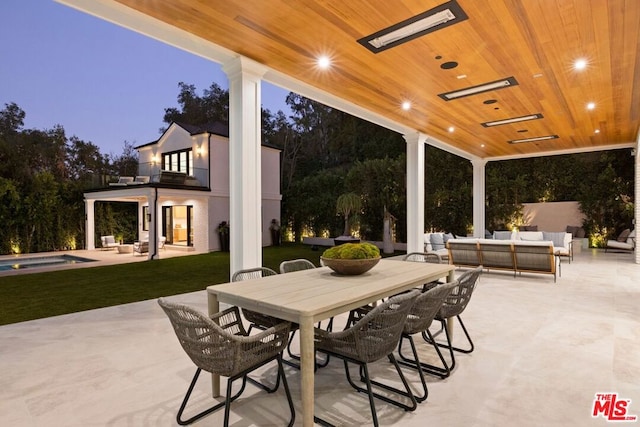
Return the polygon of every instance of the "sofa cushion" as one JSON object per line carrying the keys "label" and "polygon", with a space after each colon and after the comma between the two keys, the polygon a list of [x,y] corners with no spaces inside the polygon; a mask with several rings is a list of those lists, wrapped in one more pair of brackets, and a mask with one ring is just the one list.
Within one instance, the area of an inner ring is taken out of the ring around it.
{"label": "sofa cushion", "polygon": [[565,239],[566,233],[564,232],[542,232],[545,241],[549,241],[553,242],[554,247],[559,248],[564,248],[565,246]]}
{"label": "sofa cushion", "polygon": [[497,240],[510,240],[512,236],[512,232],[510,231],[494,231],[493,236],[494,239]]}
{"label": "sofa cushion", "polygon": [[453,239],[455,239],[455,237],[452,233],[448,233],[443,235],[443,242],[446,244],[447,241]]}
{"label": "sofa cushion", "polygon": [[518,233],[518,238],[519,240],[528,241],[536,241],[549,240],[545,238],[544,237],[543,232],[537,231],[522,231]]}
{"label": "sofa cushion", "polygon": [[444,239],[443,234],[436,233],[432,233],[430,237],[430,241],[432,249],[432,250],[437,251],[445,248],[445,243]]}

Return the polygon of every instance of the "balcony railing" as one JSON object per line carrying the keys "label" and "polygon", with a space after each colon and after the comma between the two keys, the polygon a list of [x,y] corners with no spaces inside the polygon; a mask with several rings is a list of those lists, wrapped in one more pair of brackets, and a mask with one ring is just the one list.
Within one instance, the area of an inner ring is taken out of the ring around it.
{"label": "balcony railing", "polygon": [[150,162],[148,163],[139,163],[138,174],[140,176],[146,176],[150,177],[150,182],[157,183],[164,183],[178,185],[209,187],[209,173],[208,169],[202,168],[194,168],[193,175],[188,175],[184,173],[172,171],[163,171],[159,164]]}

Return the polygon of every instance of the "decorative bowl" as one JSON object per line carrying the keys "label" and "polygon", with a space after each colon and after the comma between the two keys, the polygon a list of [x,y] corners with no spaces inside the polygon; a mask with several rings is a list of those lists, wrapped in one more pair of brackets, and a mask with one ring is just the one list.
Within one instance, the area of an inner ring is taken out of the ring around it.
{"label": "decorative bowl", "polygon": [[322,263],[332,269],[336,274],[343,275],[360,275],[370,270],[378,263],[381,258],[379,255],[377,258],[359,259],[337,259],[321,257]]}

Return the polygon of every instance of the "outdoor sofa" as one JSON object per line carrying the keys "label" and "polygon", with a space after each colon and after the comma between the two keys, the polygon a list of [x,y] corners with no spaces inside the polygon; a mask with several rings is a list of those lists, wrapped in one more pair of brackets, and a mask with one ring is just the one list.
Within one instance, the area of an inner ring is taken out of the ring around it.
{"label": "outdoor sofa", "polygon": [[448,259],[450,264],[460,267],[481,267],[487,270],[502,270],[513,271],[515,277],[519,273],[537,273],[553,275],[555,283],[558,258],[552,241],[500,240],[467,238],[468,239],[451,239],[447,241]]}

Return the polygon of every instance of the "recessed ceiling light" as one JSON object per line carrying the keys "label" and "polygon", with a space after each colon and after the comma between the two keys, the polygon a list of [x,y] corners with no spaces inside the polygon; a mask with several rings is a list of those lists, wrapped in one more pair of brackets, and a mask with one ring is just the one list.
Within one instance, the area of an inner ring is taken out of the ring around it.
{"label": "recessed ceiling light", "polygon": [[539,141],[545,140],[556,139],[560,137],[557,135],[545,135],[547,136],[543,136],[512,140],[508,141],[508,143],[513,144],[514,144]]}
{"label": "recessed ceiling light", "polygon": [[597,129],[595,131],[596,134],[600,133],[600,131],[601,130]]}
{"label": "recessed ceiling light", "polygon": [[525,121],[539,119],[543,118],[543,115],[539,113],[533,114],[525,116],[517,117],[506,119],[481,123],[485,127],[489,127],[507,124]]}
{"label": "recessed ceiling light", "polygon": [[411,103],[408,101],[404,101],[402,104],[402,109],[406,111],[411,109]]}
{"label": "recessed ceiling light", "polygon": [[457,76],[456,75],[457,79],[463,79],[467,77],[467,75],[466,74],[462,74]]}
{"label": "recessed ceiling light", "polygon": [[455,130],[456,129],[452,126],[451,125],[448,129],[449,132],[454,132]]}
{"label": "recessed ceiling light", "polygon": [[374,53],[378,53],[416,38],[457,23],[469,18],[455,0],[451,0],[427,11],[391,26],[358,40],[359,43]]}
{"label": "recessed ceiling light", "polygon": [[595,107],[595,103],[593,102],[589,102],[586,107],[589,110],[593,110]]}
{"label": "recessed ceiling light", "polygon": [[514,77],[510,77],[504,79],[466,88],[459,90],[441,94],[437,95],[446,101],[453,100],[459,98],[489,91],[496,90],[513,86],[518,85],[518,83]]}
{"label": "recessed ceiling light", "polygon": [[574,63],[574,69],[579,70],[583,70],[586,68],[587,64],[587,60],[582,58],[577,60]]}
{"label": "recessed ceiling light", "polygon": [[537,74],[533,74],[533,78],[539,78],[543,76],[543,74],[541,73],[535,73]]}
{"label": "recessed ceiling light", "polygon": [[484,148],[485,146],[485,144],[481,144],[481,146],[479,147]]}
{"label": "recessed ceiling light", "polygon": [[329,57],[327,56],[322,56],[318,58],[317,63],[318,67],[322,69],[327,69],[330,67],[331,63],[331,61]]}

